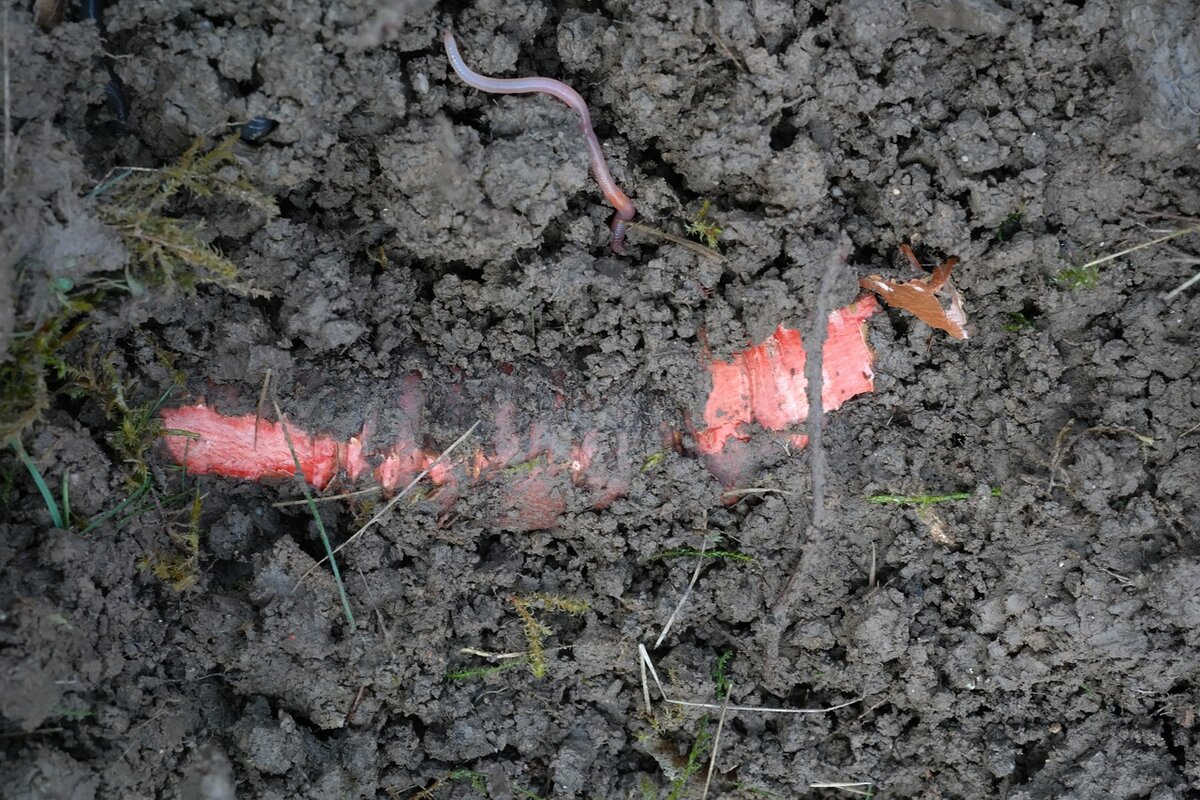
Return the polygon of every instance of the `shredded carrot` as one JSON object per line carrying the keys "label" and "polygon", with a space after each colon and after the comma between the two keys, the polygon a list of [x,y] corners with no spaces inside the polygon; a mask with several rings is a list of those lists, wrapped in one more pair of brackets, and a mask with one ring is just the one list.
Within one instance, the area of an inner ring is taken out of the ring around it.
{"label": "shredded carrot", "polygon": [[[305,481],[320,489],[340,475],[352,482],[368,478],[386,492],[395,492],[432,465],[428,476],[444,506],[452,505],[463,487],[489,481],[501,484],[497,498],[501,512],[496,523],[511,530],[535,530],[553,526],[566,508],[569,484],[590,495],[592,508],[602,508],[624,494],[646,459],[630,452],[628,436],[620,430],[604,437],[587,430],[577,443],[560,441],[551,425],[537,423],[524,430],[517,425],[517,404],[504,402],[494,410],[491,448],[467,454],[460,464],[435,461],[438,453],[418,444],[424,439],[417,427],[426,398],[418,379],[410,377],[401,388],[397,403],[414,422],[386,447],[369,446],[370,430],[344,441],[307,432],[260,419],[257,415],[225,416],[202,403],[163,410],[164,440],[172,457],[192,474],[212,474],[251,480],[292,477],[297,471],[287,440],[290,434]],[[729,485],[746,476],[756,463],[756,454],[741,446],[750,439],[755,427],[783,433],[789,443],[803,447],[805,436],[787,430],[806,421],[808,408],[804,370],[806,357],[799,331],[780,326],[770,338],[726,360],[710,364],[711,388],[704,410],[704,429],[693,432],[697,451],[717,478]],[[865,321],[879,309],[870,295],[830,315],[823,355],[822,408],[831,412],[855,395],[873,391],[872,354],[865,340]],[[664,432],[664,442],[680,442],[679,431]],[[600,441],[611,442],[608,452],[600,453]]]}

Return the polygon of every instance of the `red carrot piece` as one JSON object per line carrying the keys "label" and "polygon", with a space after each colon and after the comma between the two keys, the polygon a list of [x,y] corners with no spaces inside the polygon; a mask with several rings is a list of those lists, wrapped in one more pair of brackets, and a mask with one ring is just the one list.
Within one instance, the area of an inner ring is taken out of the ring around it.
{"label": "red carrot piece", "polygon": [[[731,437],[748,438],[750,423],[757,423],[768,430],[779,431],[807,420],[808,407],[804,369],[806,357],[799,331],[779,326],[773,335],[761,344],[747,349],[728,362],[712,363],[713,388],[708,398],[704,418],[708,428],[696,435],[698,449],[705,455],[720,453]],[[863,336],[865,321],[879,309],[875,300],[869,295],[859,301],[830,315],[823,355],[822,407],[826,411],[837,410],[849,397],[873,390],[872,355]]]}
{"label": "red carrot piece", "polygon": [[[523,429],[518,427],[515,403],[506,403],[494,411],[490,452],[478,449],[457,464],[441,462],[431,468],[429,478],[445,507],[454,502],[462,487],[486,481],[500,482],[498,525],[510,530],[534,530],[551,527],[566,508],[571,484],[591,497],[591,508],[602,508],[627,492],[631,480],[646,454],[630,453],[630,437],[620,429],[603,436],[588,430],[574,444],[558,434],[554,426],[537,422]],[[798,332],[781,326],[766,341],[711,367],[712,387],[705,408],[706,429],[695,433],[696,449],[715,476],[729,486],[746,477],[762,455],[749,445],[754,423],[769,431],[783,431],[805,421],[807,413],[804,349]],[[164,440],[173,458],[195,474],[213,474],[253,480],[293,476],[296,470],[281,423],[257,420],[254,415],[226,417],[201,404],[163,410]],[[418,381],[409,378],[398,393],[397,404],[412,423],[389,448],[368,447],[368,432],[343,442],[288,427],[306,481],[321,489],[340,473],[353,481],[368,473],[384,491],[398,491],[433,464],[437,453],[416,444],[423,437],[417,427],[426,399]],[[823,407],[831,412],[855,395],[873,390],[872,355],[864,339],[865,320],[879,309],[870,295],[830,315],[824,351]],[[514,468],[529,464],[529,470],[515,477]],[[613,442],[607,451],[600,451],[600,441]],[[803,437],[792,436],[792,442],[803,446]]]}

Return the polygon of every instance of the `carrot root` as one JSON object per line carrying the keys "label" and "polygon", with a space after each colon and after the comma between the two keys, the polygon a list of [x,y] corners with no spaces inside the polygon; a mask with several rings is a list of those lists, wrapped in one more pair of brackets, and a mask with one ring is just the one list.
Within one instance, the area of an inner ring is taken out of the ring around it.
{"label": "carrot root", "polygon": [[[190,472],[257,481],[293,477],[297,469],[287,442],[290,434],[305,482],[321,490],[341,475],[351,482],[369,479],[387,493],[396,491],[432,465],[428,478],[444,507],[454,503],[465,487],[490,482],[498,483],[496,524],[508,530],[535,530],[551,527],[567,509],[572,490],[587,494],[591,508],[603,508],[626,493],[634,476],[647,459],[631,452],[630,439],[619,431],[605,436],[587,429],[576,443],[562,442],[548,424],[535,423],[523,433],[517,425],[517,404],[500,402],[493,419],[494,434],[488,450],[478,448],[459,463],[434,463],[438,453],[420,445],[419,430],[408,430],[384,450],[368,447],[369,429],[345,441],[305,431],[250,415],[226,416],[202,403],[161,410],[166,433],[163,438],[172,458]],[[711,387],[704,410],[704,429],[692,432],[696,450],[715,477],[728,487],[750,476],[761,458],[755,427],[781,434],[790,445],[802,447],[807,439],[789,429],[805,422],[808,411],[804,366],[806,357],[799,331],[781,326],[765,341],[710,366]],[[831,412],[856,395],[873,391],[872,354],[865,340],[865,321],[880,308],[870,295],[830,315],[824,351],[823,409]],[[402,389],[399,403],[410,419],[418,419],[426,398],[418,382],[410,378]],[[666,431],[663,440],[678,441],[677,432]]]}

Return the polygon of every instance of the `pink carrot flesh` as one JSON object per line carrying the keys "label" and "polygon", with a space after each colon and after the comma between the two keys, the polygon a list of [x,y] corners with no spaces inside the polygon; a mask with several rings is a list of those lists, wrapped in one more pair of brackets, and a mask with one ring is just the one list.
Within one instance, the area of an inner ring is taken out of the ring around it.
{"label": "pink carrot flesh", "polygon": [[[462,485],[504,479],[498,524],[510,530],[534,530],[552,526],[565,509],[571,485],[590,497],[591,508],[603,508],[625,492],[643,459],[630,452],[623,432],[609,433],[609,450],[601,453],[597,431],[585,431],[575,443],[559,438],[550,426],[536,422],[522,431],[516,423],[517,402],[503,401],[495,411],[490,451],[475,447],[453,461],[436,463],[437,452],[417,445],[422,433],[413,426],[388,447],[368,447],[368,432],[345,441],[308,433],[290,424],[287,428],[306,482],[321,489],[340,474],[352,481],[367,473],[386,492],[398,491],[429,468],[429,482],[440,487],[443,506],[454,502]],[[748,477],[755,466],[756,452],[747,446],[755,427],[781,433],[805,422],[808,410],[804,367],[806,356],[798,331],[780,326],[769,339],[710,367],[712,385],[704,410],[705,429],[695,432],[696,449],[714,475],[729,486]],[[194,474],[212,474],[251,480],[292,477],[297,470],[283,425],[249,416],[225,416],[201,404],[163,409],[164,440],[172,458]],[[865,320],[879,309],[874,299],[869,296],[830,315],[823,353],[823,410],[832,412],[854,395],[873,391],[872,355],[865,339]],[[408,419],[419,420],[426,397],[418,382],[408,379],[400,389],[397,401]],[[803,446],[803,436],[785,433],[792,443]],[[530,465],[515,481],[511,475],[522,465]]]}

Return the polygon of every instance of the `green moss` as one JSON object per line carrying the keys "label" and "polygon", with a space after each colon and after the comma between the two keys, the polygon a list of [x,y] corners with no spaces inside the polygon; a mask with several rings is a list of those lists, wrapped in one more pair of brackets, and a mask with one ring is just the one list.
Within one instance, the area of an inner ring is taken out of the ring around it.
{"label": "green moss", "polygon": [[[199,139],[173,164],[158,170],[126,170],[91,191],[98,216],[120,234],[131,255],[131,264],[120,273],[91,275],[82,286],[67,277],[59,277],[51,288],[60,308],[29,330],[16,332],[6,358],[0,364],[0,442],[10,442],[41,417],[52,399],[51,381],[58,384],[57,391],[77,399],[96,399],[114,426],[108,437],[118,457],[129,466],[129,485],[141,487],[148,475],[144,456],[158,434],[156,413],[165,395],[155,403],[133,404],[136,385],[123,381],[112,354],[101,357],[93,349],[85,353],[81,364],[66,353],[88,324],[89,316],[102,301],[116,293],[141,294],[153,287],[178,285],[188,291],[203,283],[214,283],[234,292],[258,294],[240,278],[236,266],[202,238],[204,219],[183,217],[190,200],[219,197],[258,209],[267,219],[279,213],[273,199],[250,184],[241,170],[233,149],[237,137],[230,137],[207,151]],[[182,382],[183,376],[175,370],[175,381]]]}
{"label": "green moss", "polygon": [[265,295],[243,281],[236,266],[202,236],[206,221],[201,217],[184,217],[177,209],[180,200],[190,198],[223,198],[258,210],[268,219],[278,215],[278,208],[273,198],[251,185],[241,169],[233,147],[239,138],[235,134],[206,152],[203,139],[198,139],[175,163],[158,170],[125,172],[94,190],[92,195],[98,197],[97,209],[101,218],[118,232],[131,254],[134,267],[127,272],[126,288],[136,295],[147,285],[178,285],[188,291],[203,283],[213,283],[229,291],[246,295]]}
{"label": "green moss", "polygon": [[[923,508],[936,504],[955,501],[968,500],[975,496],[973,492],[960,492],[956,493],[933,495],[900,495],[882,494],[869,496],[867,500],[873,504],[894,505],[913,505]],[[994,497],[1002,496],[1000,487],[995,487],[990,490],[990,495]]]}
{"label": "green moss", "polygon": [[173,548],[169,551],[161,551],[144,557],[138,561],[139,568],[150,572],[177,592],[183,592],[195,588],[198,581],[200,556],[200,521],[202,509],[202,497],[199,490],[195,490],[187,521],[182,530],[171,534]]}
{"label": "green moss", "polygon": [[754,561],[754,557],[740,551],[715,549],[702,551],[694,548],[686,547],[679,547],[657,554],[646,559],[647,562],[677,558],[690,558],[697,557],[727,560],[738,563],[745,563]]}
{"label": "green moss", "polygon": [[1034,327],[1032,321],[1022,312],[1014,312],[1009,315],[1008,320],[1002,327],[1003,331],[1014,332]]}
{"label": "green moss", "polygon": [[467,769],[459,769],[450,772],[448,776],[450,780],[459,781],[466,781],[474,791],[484,796],[488,796],[488,792],[486,780],[486,776],[479,772]]}
{"label": "green moss", "polygon": [[1098,280],[1098,268],[1092,264],[1065,268],[1055,275],[1054,280],[1060,286],[1069,290],[1094,288]]}
{"label": "green moss", "polygon": [[42,415],[49,405],[50,393],[47,382],[48,373],[61,380],[68,378],[69,370],[61,351],[86,327],[86,320],[78,321],[78,315],[91,307],[80,301],[73,308],[68,308],[29,331],[18,333],[14,337],[7,360],[0,364],[0,441],[7,442],[17,436]]}
{"label": "green moss", "polygon": [[713,675],[715,683],[715,696],[718,701],[723,701],[728,693],[730,686],[728,675],[728,668],[729,664],[735,652],[731,650],[723,652],[718,659],[714,668]]}
{"label": "green moss", "polygon": [[516,658],[501,664],[487,667],[471,668],[447,673],[446,678],[450,680],[465,681],[485,678],[491,675],[506,672],[525,663],[526,659]]}
{"label": "green moss", "polygon": [[994,237],[995,241],[1002,242],[1009,240],[1021,230],[1021,222],[1025,213],[1024,209],[1019,209],[1009,214],[998,227]]}
{"label": "green moss", "polygon": [[640,473],[645,473],[654,469],[665,459],[665,452],[656,452],[647,457],[640,469]]}
{"label": "green moss", "polygon": [[577,615],[585,613],[590,608],[586,601],[576,600],[556,595],[538,593],[527,597],[510,596],[509,600],[524,624],[527,647],[528,662],[533,675],[539,679],[545,677],[547,670],[545,659],[544,638],[554,634],[553,630],[539,620],[534,613],[534,609],[555,610]]}
{"label": "green moss", "polygon": [[689,235],[694,236],[711,249],[717,249],[722,229],[714,222],[708,220],[707,216],[711,206],[710,201],[704,200],[697,214],[692,220],[685,224],[685,229]]}

